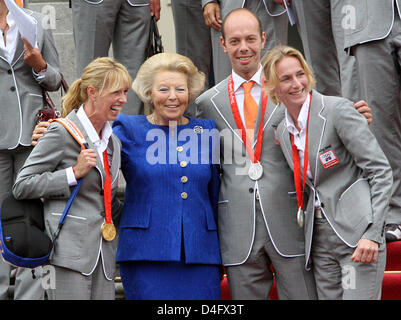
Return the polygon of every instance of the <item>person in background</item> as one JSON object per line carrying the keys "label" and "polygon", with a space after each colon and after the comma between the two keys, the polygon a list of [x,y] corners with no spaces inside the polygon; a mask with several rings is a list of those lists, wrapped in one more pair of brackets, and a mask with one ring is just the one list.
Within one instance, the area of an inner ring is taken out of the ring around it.
{"label": "person in background", "polygon": [[88,147],[83,149],[61,123],[55,121],[50,124],[45,135],[41,137],[19,173],[13,188],[13,194],[18,199],[44,198],[44,216],[47,234],[53,239],[58,226],[59,219],[70,197],[72,189],[79,179],[83,179],[81,187],[71,207],[63,227],[55,244],[54,250],[49,262],[55,269],[56,284],[54,289],[47,289],[48,298],[52,300],[89,299],[115,299],[114,279],[116,270],[115,257],[117,243],[116,238],[104,231],[113,230],[113,225],[118,219],[114,213],[112,204],[116,199],[119,177],[121,147],[118,139],[113,133],[109,121],[114,121],[127,100],[127,93],[131,84],[131,78],[126,68],[111,58],[96,58],[84,69],[81,77],[73,82],[67,93],[63,98],[63,117],[71,121],[82,133]]}
{"label": "person in background", "polygon": [[[98,57],[108,57],[110,46],[112,43],[113,53],[113,57],[119,62],[126,66],[132,78],[135,78],[137,72],[140,66],[146,58],[146,51],[149,41],[149,34],[150,30],[151,16],[155,16],[158,21],[160,17],[160,0],[71,0],[73,28],[76,52],[76,64],[77,76],[80,75],[84,67],[94,59]],[[134,92],[130,90],[127,103],[121,112],[128,114],[144,114],[143,105]]]}
{"label": "person in background", "polygon": [[[340,97],[325,96],[312,89],[315,82],[312,72],[300,52],[290,46],[278,46],[267,53],[263,60],[263,69],[266,80],[266,90],[273,100],[285,107],[285,117],[277,128],[277,139],[289,165],[293,169],[298,205],[297,219],[300,225],[305,224],[305,252],[307,261],[311,261],[319,299],[361,299],[366,300],[381,299],[381,287],[386,261],[386,249],[384,231],[392,184],[392,173],[388,161],[371,131],[365,118],[356,110],[351,101]],[[309,190],[309,198],[304,212],[304,204],[306,185]],[[343,280],[350,276],[350,281]]]}
{"label": "person in background", "polygon": [[393,184],[389,211],[386,223],[386,242],[401,240],[401,167],[400,163],[401,155],[401,102],[400,98],[401,88],[401,0],[370,1],[356,0],[341,0],[343,6],[349,14],[344,17],[348,23],[344,31],[344,49],[355,57],[358,73],[358,81],[362,96],[371,107],[374,120],[371,126],[372,131],[388,159],[393,172]]}
{"label": "person in background", "polygon": [[152,111],[150,115],[129,116],[121,114],[113,124],[113,130],[122,142],[122,171],[127,184],[123,211],[120,224],[117,257],[126,299],[163,300],[180,299],[208,300],[220,299],[221,295],[219,267],[221,263],[217,232],[217,204],[219,193],[219,169],[218,158],[214,157],[218,136],[213,121],[193,118],[184,116],[186,109],[204,87],[205,77],[187,57],[173,53],[161,53],[151,57],[142,65],[133,84],[133,88],[143,102],[151,107]]}
{"label": "person in background", "polygon": [[220,37],[224,31],[222,28],[222,21],[232,10],[240,8],[246,8],[255,14],[261,22],[260,26],[261,32],[265,32],[268,41],[261,51],[262,56],[271,48],[279,44],[287,44],[288,32],[288,17],[284,8],[272,0],[218,0],[202,0],[202,4],[204,19],[207,26],[210,27],[213,55],[213,62],[215,82],[216,84],[225,79],[230,74],[231,70],[230,62],[225,53],[222,49],[220,43]]}
{"label": "person in background", "polygon": [[[202,1],[200,0],[191,1],[185,0],[172,0],[171,4],[174,22],[176,46],[176,53],[183,55],[189,58],[201,72],[205,74],[205,91],[212,85],[209,81],[214,79],[213,70],[211,70],[212,58],[212,48],[210,28],[205,24],[202,11]],[[185,114],[189,116],[195,116],[195,106],[192,102],[188,107]]]}
{"label": "person in background", "polygon": [[[29,10],[23,9],[25,13],[37,21],[37,44],[32,45],[26,40],[21,38],[15,18],[9,11],[4,0],[0,0],[0,96],[2,115],[0,119],[0,203],[10,194],[16,176],[32,149],[31,142],[31,135],[36,123],[36,114],[43,107],[42,90],[55,91],[61,86],[61,78],[58,55],[50,29],[44,27],[46,19],[42,14]],[[30,269],[15,268],[0,259],[0,299],[7,299],[10,282],[10,273],[15,272],[15,278],[14,299],[43,299],[44,293],[41,284],[41,268],[36,268],[33,275]]]}

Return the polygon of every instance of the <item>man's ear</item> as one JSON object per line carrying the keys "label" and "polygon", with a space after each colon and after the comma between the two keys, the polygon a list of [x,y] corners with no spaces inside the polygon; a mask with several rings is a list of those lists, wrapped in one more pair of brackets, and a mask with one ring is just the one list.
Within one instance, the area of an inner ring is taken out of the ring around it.
{"label": "man's ear", "polygon": [[267,40],[267,36],[265,32],[262,32],[262,48],[266,47],[265,46],[266,40]]}
{"label": "man's ear", "polygon": [[227,50],[225,45],[225,41],[223,37],[221,35],[220,38],[220,43],[224,52],[227,53]]}

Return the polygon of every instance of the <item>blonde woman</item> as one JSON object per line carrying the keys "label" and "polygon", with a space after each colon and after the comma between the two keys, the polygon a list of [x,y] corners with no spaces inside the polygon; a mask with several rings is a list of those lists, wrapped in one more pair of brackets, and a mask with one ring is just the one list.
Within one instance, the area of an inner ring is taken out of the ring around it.
{"label": "blonde woman", "polygon": [[60,233],[49,263],[55,268],[56,287],[47,291],[49,299],[114,299],[115,295],[114,283],[116,239],[106,237],[102,232],[104,224],[110,224],[110,212],[105,204],[110,202],[116,196],[120,164],[120,142],[114,135],[108,121],[114,121],[127,100],[127,92],[131,84],[131,79],[125,67],[110,58],[98,58],[89,64],[83,71],[82,76],[73,83],[63,99],[63,115],[80,129],[89,148],[83,150],[69,132],[58,122],[51,123],[46,133],[38,142],[17,177],[13,192],[17,199],[44,198],[46,232],[53,238],[62,212],[78,179],[84,178],[78,194],[72,205],[63,227]]}
{"label": "blonde woman", "polygon": [[122,171],[127,182],[124,207],[120,224],[117,257],[125,293],[127,299],[161,300],[202,299],[220,299],[220,287],[219,266],[221,262],[217,232],[217,206],[219,187],[219,170],[218,159],[214,158],[214,146],[219,143],[214,121],[184,117],[184,111],[204,87],[204,75],[200,73],[190,59],[175,53],[163,53],[151,57],[141,66],[133,85],[134,90],[145,104],[151,105],[152,113],[147,116],[129,116],[121,114],[113,124],[113,130],[122,142]]}
{"label": "blonde woman", "polygon": [[286,46],[279,46],[268,52],[263,60],[263,66],[267,90],[271,98],[285,107],[285,117],[277,128],[277,139],[289,165],[294,170],[294,178],[299,210],[294,213],[305,233],[306,262],[312,262],[319,299],[380,299],[382,281],[386,260],[386,247],[384,237],[384,228],[392,186],[392,174],[388,161],[368,126],[366,119],[357,111],[351,101],[338,97],[325,96],[312,89],[315,81],[312,73],[299,50]]}

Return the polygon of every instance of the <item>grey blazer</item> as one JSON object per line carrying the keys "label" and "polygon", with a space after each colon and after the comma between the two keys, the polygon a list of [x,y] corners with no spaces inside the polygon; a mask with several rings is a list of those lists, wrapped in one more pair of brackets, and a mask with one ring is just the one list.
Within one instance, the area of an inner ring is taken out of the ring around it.
{"label": "grey blazer", "polygon": [[[304,256],[304,239],[303,230],[298,226],[296,221],[297,205],[295,190],[293,186],[293,177],[279,146],[275,143],[275,128],[283,118],[284,110],[280,109],[269,101],[263,121],[263,147],[260,161],[264,169],[263,177],[256,182],[251,180],[247,174],[250,162],[244,145],[238,132],[230,106],[227,86],[228,78],[213,87],[194,100],[197,106],[197,116],[215,121],[220,134],[221,167],[223,172],[221,179],[220,196],[218,218],[218,227],[221,252],[224,265],[238,265],[244,263],[250,255],[255,234],[255,191],[259,190],[259,198],[267,229],[273,244],[278,253],[285,257]],[[256,133],[258,129],[261,116],[261,108],[258,110]]]}
{"label": "grey blazer", "polygon": [[[50,263],[58,266],[68,268],[86,274],[90,274],[96,266],[100,255],[106,276],[110,280],[114,279],[115,271],[115,260],[116,240],[109,242],[103,240],[101,234],[101,227],[104,221],[103,181],[106,179],[101,157],[98,157],[96,166],[84,178],[78,194],[71,207],[57,241]],[[65,169],[74,165],[81,150],[80,146],[60,123],[54,122],[48,127],[48,131],[35,147],[17,177],[13,190],[14,196],[19,199],[38,198],[44,198],[44,215],[47,234],[52,238],[57,228],[60,217],[71,194],[73,187],[68,186]],[[112,184],[112,197],[116,197],[120,165],[120,142],[116,136],[112,135],[109,141],[108,148],[112,150],[113,154],[110,168]],[[94,149],[74,110],[66,117],[77,125],[82,132],[90,148]]]}
{"label": "grey blazer", "polygon": [[[219,0],[218,2],[220,6],[221,14],[222,17],[224,17],[231,11],[238,8],[243,8],[245,5],[246,0]],[[250,0],[253,1],[263,1],[263,3],[266,9],[267,13],[271,16],[275,16],[280,15],[286,12],[286,10],[280,5],[271,0]],[[202,0],[202,9],[207,3],[212,2],[216,2],[216,1],[217,0]]]}
{"label": "grey blazer", "polygon": [[[344,48],[349,48],[358,44],[386,38],[390,32],[394,21],[394,15],[399,13],[396,10],[394,0],[343,0],[343,8],[348,8],[347,12],[349,16],[342,19],[345,21],[344,35],[345,39],[344,44]],[[400,8],[401,2],[400,0],[395,0]]]}
{"label": "grey blazer", "polygon": [[[323,213],[336,233],[347,246],[356,247],[360,238],[366,238],[383,244],[383,235],[385,222],[392,185],[392,173],[388,161],[368,126],[366,119],[358,113],[350,101],[337,97],[324,96],[313,90],[310,113],[309,134],[308,142],[309,146],[309,164],[314,181],[306,180],[311,190],[305,214],[305,236],[307,260],[309,259],[313,232],[314,211],[315,199],[320,199]],[[278,126],[278,139],[289,166],[293,168],[292,152],[290,138],[284,119]],[[323,163],[328,162],[327,155],[331,155],[331,160],[338,159],[337,164],[324,168]]]}
{"label": "grey blazer", "polygon": [[24,10],[29,14],[37,21],[37,39],[38,47],[43,57],[47,64],[47,68],[43,78],[35,76],[32,69],[24,60],[24,50],[23,43],[18,33],[18,42],[15,54],[11,65],[4,56],[4,52],[0,49],[0,98],[1,104],[0,131],[0,149],[11,149],[16,148],[19,144],[27,146],[31,146],[31,138],[34,127],[36,123],[35,116],[38,110],[43,107],[42,88],[49,91],[55,91],[60,87],[61,81],[58,56],[54,43],[51,30],[43,28],[45,17],[41,14],[28,10]]}

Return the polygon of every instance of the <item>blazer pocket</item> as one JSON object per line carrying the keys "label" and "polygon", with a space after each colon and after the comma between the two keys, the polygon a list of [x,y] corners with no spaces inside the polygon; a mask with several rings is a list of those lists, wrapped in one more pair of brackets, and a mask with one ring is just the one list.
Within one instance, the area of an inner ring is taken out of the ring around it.
{"label": "blazer pocket", "polygon": [[136,6],[146,6],[150,4],[150,1],[148,0],[126,0],[128,4],[135,7]]}
{"label": "blazer pocket", "polygon": [[101,3],[105,0],[82,0],[85,2],[89,4],[96,5]]}
{"label": "blazer pocket", "polygon": [[358,226],[361,223],[365,221],[366,225],[372,222],[373,216],[370,191],[370,186],[366,179],[359,179],[346,189],[341,195],[337,203],[334,219],[338,224],[348,226],[352,229]]}
{"label": "blazer pocket", "polygon": [[43,106],[43,96],[38,94],[30,93],[29,94],[29,105],[32,110],[36,110],[42,108]]}
{"label": "blazer pocket", "polygon": [[289,191],[288,194],[289,197],[292,198],[296,198],[297,196],[296,191]]}
{"label": "blazer pocket", "polygon": [[[85,235],[88,232],[87,227],[87,218],[71,215],[67,215],[63,227],[55,244],[54,255],[59,256],[67,257],[73,259],[80,259],[81,257],[82,245],[85,241]],[[60,218],[63,213],[50,213],[46,222],[47,226],[46,226],[50,233],[52,238],[57,230]]]}
{"label": "blazer pocket", "polygon": [[218,214],[219,220],[228,221],[225,219],[229,214],[229,207],[228,209],[229,204],[229,200],[223,200],[218,202]]}

